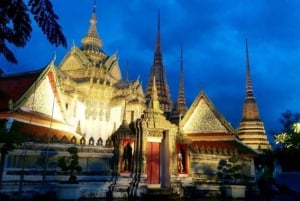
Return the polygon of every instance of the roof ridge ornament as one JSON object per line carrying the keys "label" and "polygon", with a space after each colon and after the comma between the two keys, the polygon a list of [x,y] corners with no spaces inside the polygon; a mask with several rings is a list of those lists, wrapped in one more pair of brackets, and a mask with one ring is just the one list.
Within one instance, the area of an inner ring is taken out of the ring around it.
{"label": "roof ridge ornament", "polygon": [[103,43],[100,37],[99,36],[96,25],[97,24],[96,11],[96,0],[94,0],[93,6],[93,10],[92,15],[89,21],[90,22],[90,26],[86,35],[82,40],[82,45],[84,50],[101,51],[101,49],[103,45]]}
{"label": "roof ridge ornament", "polygon": [[54,51],[54,55],[52,61],[51,59],[50,65],[53,65],[53,67],[56,60],[56,51]]}

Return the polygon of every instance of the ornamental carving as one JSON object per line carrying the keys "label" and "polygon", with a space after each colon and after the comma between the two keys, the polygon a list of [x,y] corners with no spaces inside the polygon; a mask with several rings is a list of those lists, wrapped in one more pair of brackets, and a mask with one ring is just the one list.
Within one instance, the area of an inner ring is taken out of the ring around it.
{"label": "ornamental carving", "polygon": [[163,133],[157,132],[149,132],[148,135],[148,137],[153,137],[162,138],[163,137]]}
{"label": "ornamental carving", "polygon": [[204,100],[200,100],[200,102],[198,106],[195,110],[189,121],[187,122],[186,126],[185,131],[218,131],[222,130],[223,131],[227,131],[227,129],[226,129],[215,115],[213,112],[205,102]]}
{"label": "ornamental carving", "polygon": [[27,99],[23,106],[22,105],[23,109],[25,109],[35,111],[41,113],[46,114],[53,117],[55,119],[63,119],[60,109],[60,107],[57,103],[57,99],[53,93],[51,85],[50,85],[48,77],[46,77],[33,92]]}

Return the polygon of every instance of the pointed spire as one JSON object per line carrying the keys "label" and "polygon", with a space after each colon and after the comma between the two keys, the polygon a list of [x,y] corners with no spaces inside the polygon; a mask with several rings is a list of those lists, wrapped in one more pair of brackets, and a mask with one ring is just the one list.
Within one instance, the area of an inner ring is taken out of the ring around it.
{"label": "pointed spire", "polygon": [[181,48],[180,63],[180,73],[179,88],[178,101],[177,99],[179,106],[180,104],[180,111],[182,114],[182,115],[186,112],[187,108],[186,103],[184,92],[184,79],[183,62],[183,48],[181,44]]}
{"label": "pointed spire", "polygon": [[250,61],[249,59],[248,44],[246,39],[246,94],[244,104],[243,115],[243,119],[249,119],[258,120],[260,119],[259,116],[258,108],[254,96],[252,83],[250,71]]}
{"label": "pointed spire", "polygon": [[249,54],[248,49],[248,43],[246,39],[246,95],[245,102],[255,102],[255,100],[253,92],[253,88],[251,79],[250,66]]}
{"label": "pointed spire", "polygon": [[154,109],[160,109],[158,95],[156,84],[156,79],[154,75],[153,78],[153,83],[152,87],[151,100],[150,106]]}
{"label": "pointed spire", "polygon": [[128,83],[129,79],[129,75],[128,77],[129,72],[128,74],[129,62],[127,58],[126,69],[126,80]]}
{"label": "pointed spire", "polygon": [[90,21],[90,26],[87,34],[82,40],[82,45],[84,50],[89,50],[100,51],[103,45],[102,41],[99,36],[97,30],[96,23],[97,25],[96,10],[96,1],[94,1],[93,10],[92,15]]}
{"label": "pointed spire", "polygon": [[54,56],[51,62],[50,61],[50,65],[53,65],[53,67],[56,60],[56,52],[54,52]]}
{"label": "pointed spire", "polygon": [[162,59],[161,46],[160,31],[160,9],[158,12],[157,32],[157,35],[155,48],[154,59],[154,64],[161,63],[162,63]]}
{"label": "pointed spire", "polygon": [[187,110],[186,102],[184,92],[184,79],[183,62],[183,48],[181,44],[180,55],[180,70],[179,85],[179,89],[178,94],[176,107],[174,108],[173,113],[174,116],[181,116],[185,114]]}
{"label": "pointed spire", "polygon": [[254,96],[252,83],[250,71],[250,63],[247,39],[246,41],[246,93],[244,102],[243,107],[243,111],[242,118],[238,132],[238,136],[240,140],[255,149],[258,150],[263,149],[261,150],[266,150],[270,149],[270,145],[266,135],[263,123],[260,119],[259,114],[258,107]]}
{"label": "pointed spire", "polygon": [[146,98],[146,103],[148,103],[151,99],[152,88],[153,82],[153,77],[155,77],[155,80],[157,89],[158,99],[162,110],[165,112],[169,113],[172,109],[172,103],[168,85],[167,83],[165,71],[162,60],[161,44],[160,37],[160,12],[158,12],[158,17],[157,36],[155,46],[154,56],[153,63],[150,73],[148,87],[147,85]]}

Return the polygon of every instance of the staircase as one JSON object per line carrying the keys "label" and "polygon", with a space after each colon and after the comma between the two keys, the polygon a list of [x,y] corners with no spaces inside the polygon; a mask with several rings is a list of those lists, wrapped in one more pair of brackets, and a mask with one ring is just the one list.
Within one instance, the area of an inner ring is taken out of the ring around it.
{"label": "staircase", "polygon": [[159,200],[166,200],[179,199],[179,195],[177,194],[172,193],[172,190],[168,188],[149,188],[147,194],[141,199],[144,200],[152,200],[150,201]]}

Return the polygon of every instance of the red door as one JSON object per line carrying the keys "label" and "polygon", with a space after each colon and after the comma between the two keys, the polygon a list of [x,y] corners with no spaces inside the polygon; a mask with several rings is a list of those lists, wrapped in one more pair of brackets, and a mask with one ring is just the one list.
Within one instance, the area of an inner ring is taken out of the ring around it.
{"label": "red door", "polygon": [[159,184],[160,182],[160,143],[156,142],[148,142],[147,145],[147,179],[149,184]]}

